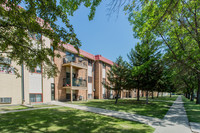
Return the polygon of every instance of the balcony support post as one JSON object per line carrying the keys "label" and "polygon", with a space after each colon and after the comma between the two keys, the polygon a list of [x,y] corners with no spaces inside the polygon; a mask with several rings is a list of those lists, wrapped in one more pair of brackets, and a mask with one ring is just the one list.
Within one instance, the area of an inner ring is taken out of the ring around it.
{"label": "balcony support post", "polygon": [[73,94],[72,89],[73,83],[72,85],[73,81],[72,83],[73,78],[72,77],[73,68],[74,67],[70,66],[70,82],[71,90],[70,88],[71,96],[71,102],[73,102]]}
{"label": "balcony support post", "polygon": [[88,90],[86,90],[86,101],[88,101]]}
{"label": "balcony support post", "polygon": [[70,89],[71,95],[71,102],[73,102],[73,93],[72,89]]}

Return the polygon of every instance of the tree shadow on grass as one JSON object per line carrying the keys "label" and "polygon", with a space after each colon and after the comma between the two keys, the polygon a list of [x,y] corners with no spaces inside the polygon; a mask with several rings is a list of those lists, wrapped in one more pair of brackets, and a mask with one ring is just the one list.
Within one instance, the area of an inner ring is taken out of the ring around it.
{"label": "tree shadow on grass", "polygon": [[114,100],[95,101],[94,101],[78,104],[81,105],[88,106],[92,107],[101,108],[109,110],[112,110],[124,112],[137,114],[147,116],[154,117],[158,118],[163,119],[169,109],[173,103],[162,102],[158,101],[149,101],[149,104],[146,104],[146,101],[144,100],[137,101],[133,99],[120,99],[117,104],[114,104]]}
{"label": "tree shadow on grass", "polygon": [[127,133],[131,132],[138,133],[142,133],[153,132],[154,129],[146,125],[135,122],[127,121],[121,120],[123,119],[118,119],[111,117],[104,116],[78,110],[66,108],[58,108],[54,109],[48,109],[29,111],[12,113],[4,114],[0,115],[1,119],[0,120],[0,132],[40,132],[65,133],[63,132],[72,133],[88,133],[92,132],[105,133],[113,133],[120,132]]}

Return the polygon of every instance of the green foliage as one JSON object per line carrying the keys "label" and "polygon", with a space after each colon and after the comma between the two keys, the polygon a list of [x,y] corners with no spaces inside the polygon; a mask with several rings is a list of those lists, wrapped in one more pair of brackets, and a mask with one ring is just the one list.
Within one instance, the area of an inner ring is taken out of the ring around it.
{"label": "green foliage", "polygon": [[[159,49],[160,45],[160,41],[156,40],[154,36],[152,34],[148,34],[142,39],[141,43],[139,43],[135,46],[135,50],[132,49],[130,53],[128,55],[129,61],[130,59],[130,65],[132,81],[130,78],[129,83],[129,85],[134,88],[140,88],[143,90],[149,91],[153,91],[159,78],[161,77],[160,71],[161,67],[160,61],[161,55]],[[139,92],[138,94],[138,101],[139,99]]]}
{"label": "green foliage", "polygon": [[125,89],[127,83],[126,80],[126,76],[128,73],[128,66],[126,62],[125,62],[121,56],[119,56],[116,60],[116,61],[109,71],[108,71],[107,75],[108,82],[104,83],[104,86],[109,89],[114,90],[118,91],[117,92],[116,104],[117,102],[120,91]]}
{"label": "green foliage", "polygon": [[145,37],[146,33],[150,32],[155,35],[158,39],[162,39],[163,44],[167,46],[166,51],[171,54],[170,59],[172,63],[176,63],[180,66],[185,70],[192,71],[197,74],[198,82],[197,101],[200,105],[200,75],[199,77],[200,71],[200,39],[199,33],[200,31],[200,20],[199,22],[200,16],[199,12],[200,10],[200,1],[196,0],[176,0],[178,1],[170,0],[159,0],[153,1],[147,0],[143,1],[137,0],[125,7],[125,9],[129,15],[129,22],[133,25],[133,29],[135,37],[140,38],[140,39]]}
{"label": "green foliage", "polygon": [[[57,67],[52,61],[52,57],[60,57],[60,55],[53,52],[55,50],[64,50],[63,44],[71,43],[77,50],[81,45],[80,41],[77,38],[73,28],[69,21],[68,17],[74,13],[82,3],[87,7],[91,7],[91,11],[89,17],[90,21],[94,17],[94,13],[101,0],[96,0],[92,1],[88,0],[79,0],[81,1],[73,0],[61,0],[60,3],[56,0],[1,0],[0,3],[0,40],[0,52],[1,56],[5,56],[5,55],[14,61],[16,61],[18,65],[24,64],[30,69],[34,68],[38,65],[42,65],[43,73],[48,75],[50,77],[55,76],[57,72]],[[49,38],[50,44],[52,46],[53,50],[50,48],[45,45],[48,41],[45,37]],[[58,24],[58,20],[61,20],[64,25],[63,27]],[[24,4],[25,10],[19,6],[20,4]]]}

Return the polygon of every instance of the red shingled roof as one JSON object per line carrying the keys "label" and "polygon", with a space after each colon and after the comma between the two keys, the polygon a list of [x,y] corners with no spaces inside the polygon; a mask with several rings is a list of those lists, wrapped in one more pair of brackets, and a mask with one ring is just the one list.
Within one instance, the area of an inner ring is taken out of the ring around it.
{"label": "red shingled roof", "polygon": [[[95,55],[89,53],[83,50],[79,49],[79,51],[80,55],[81,55],[92,60],[95,60]],[[76,49],[75,49],[73,45],[69,44],[65,44],[64,46],[63,44],[63,47],[71,52],[78,54],[76,53],[78,53]]]}
{"label": "red shingled roof", "polygon": [[112,61],[100,55],[95,55],[95,60],[99,60],[105,63],[112,65],[114,64]]}

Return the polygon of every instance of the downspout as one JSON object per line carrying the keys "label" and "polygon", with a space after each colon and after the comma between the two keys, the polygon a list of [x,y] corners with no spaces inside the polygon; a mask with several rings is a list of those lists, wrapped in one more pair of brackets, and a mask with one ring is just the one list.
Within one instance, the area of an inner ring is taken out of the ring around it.
{"label": "downspout", "polygon": [[[44,98],[43,100],[44,96],[43,91],[44,93],[43,88],[44,88],[43,85],[43,65],[41,63],[41,82],[42,96],[42,102],[44,102]],[[43,40],[42,39],[43,37],[41,33],[41,41],[40,39],[41,43],[41,48],[42,50],[42,46]]]}
{"label": "downspout", "polygon": [[[92,67],[93,72],[92,70],[93,83],[92,81],[93,85],[92,83],[93,87],[92,85],[92,91],[95,97],[95,91],[94,93],[95,85],[95,79],[94,74],[95,76],[94,72],[95,74],[95,62],[94,60]],[[94,97],[93,98],[94,100]]]}
{"label": "downspout", "polygon": [[21,69],[21,84],[22,98],[22,103],[23,105],[25,101],[24,96],[24,64],[22,62]]}

